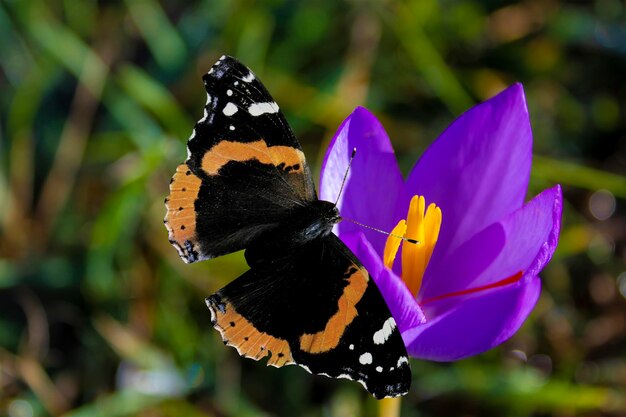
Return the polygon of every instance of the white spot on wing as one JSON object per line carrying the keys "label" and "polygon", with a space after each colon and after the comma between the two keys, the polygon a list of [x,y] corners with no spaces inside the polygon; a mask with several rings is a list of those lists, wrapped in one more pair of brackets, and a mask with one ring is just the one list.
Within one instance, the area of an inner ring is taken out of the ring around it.
{"label": "white spot on wing", "polygon": [[231,116],[235,114],[238,110],[237,106],[234,103],[230,102],[228,103],[227,103],[223,110],[224,115],[229,116]]}
{"label": "white spot on wing", "polygon": [[233,93],[232,90],[228,89],[227,91],[227,95],[230,96],[232,96]]}
{"label": "white spot on wing", "polygon": [[205,298],[205,303],[209,309],[210,311],[211,317],[211,321],[212,323],[216,322],[216,315],[212,305],[209,300],[208,297],[206,300]]}
{"label": "white spot on wing", "polygon": [[371,353],[367,352],[366,352],[359,357],[359,362],[364,365],[367,364],[371,364],[373,359]]}
{"label": "white spot on wing", "polygon": [[383,370],[384,369],[380,366],[377,366],[376,369],[377,372],[381,373]]}
{"label": "white spot on wing", "polygon": [[266,113],[278,113],[279,109],[278,105],[274,102],[263,102],[261,103],[254,103],[249,106],[248,111],[252,116],[259,116]]}
{"label": "white spot on wing", "polygon": [[200,119],[198,123],[202,123],[205,122],[208,116],[208,112],[206,106],[204,109],[204,113],[202,118]]}
{"label": "white spot on wing", "polygon": [[212,99],[212,98],[207,92],[207,96],[206,105],[207,106],[211,103]]}
{"label": "white spot on wing", "polygon": [[393,331],[396,327],[395,321],[393,317],[388,318],[383,324],[382,328],[374,333],[373,338],[375,344],[382,344],[386,342]]}
{"label": "white spot on wing", "polygon": [[402,356],[398,359],[396,367],[399,367],[403,364],[408,364],[409,362],[407,357],[406,356]]}
{"label": "white spot on wing", "polygon": [[232,132],[233,131],[235,130],[235,126],[231,125],[230,124],[229,128]]}
{"label": "white spot on wing", "polygon": [[350,344],[349,347],[350,350],[354,350],[354,345],[352,344]]}
{"label": "white spot on wing", "polygon": [[235,81],[234,84],[234,86],[238,86],[239,85],[239,81]]}
{"label": "white spot on wing", "polygon": [[242,80],[245,82],[249,83],[255,79],[254,74],[251,72],[249,72],[249,74],[243,77]]}

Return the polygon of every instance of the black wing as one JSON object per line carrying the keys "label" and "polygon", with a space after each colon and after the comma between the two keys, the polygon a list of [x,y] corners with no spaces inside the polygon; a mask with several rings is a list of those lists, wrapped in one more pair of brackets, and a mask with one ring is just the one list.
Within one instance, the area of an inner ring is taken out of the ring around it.
{"label": "black wing", "polygon": [[317,198],[310,172],[300,145],[275,102],[262,84],[250,70],[232,57],[223,56],[203,78],[207,92],[207,101],[202,119],[197,122],[188,143],[188,160],[179,166],[170,184],[170,194],[166,200],[167,212],[165,219],[170,241],[177,249],[184,261],[188,263],[221,255],[245,248],[259,234],[273,227],[289,209],[302,205]]}
{"label": "black wing", "polygon": [[377,398],[400,396],[409,391],[411,374],[404,343],[386,304],[376,285],[356,258],[336,236],[319,238],[270,262],[249,262],[256,266],[206,300],[211,311],[213,324],[227,344],[236,348],[240,355],[258,360],[269,356],[267,364],[278,367],[296,363],[314,374],[358,381]]}

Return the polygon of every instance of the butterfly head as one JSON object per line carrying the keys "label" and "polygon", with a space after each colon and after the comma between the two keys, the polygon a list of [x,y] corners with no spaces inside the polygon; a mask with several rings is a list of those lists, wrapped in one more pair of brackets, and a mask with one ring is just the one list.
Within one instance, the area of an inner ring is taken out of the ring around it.
{"label": "butterfly head", "polygon": [[335,204],[327,201],[319,200],[315,203],[319,207],[320,219],[331,228],[335,224],[340,222],[342,218],[341,217],[338,209]]}
{"label": "butterfly head", "polygon": [[290,220],[286,222],[293,230],[290,234],[293,240],[303,243],[316,238],[326,236],[331,233],[333,226],[341,220],[337,207],[331,202],[319,200],[315,200],[310,202],[307,206],[301,208],[294,212]]}

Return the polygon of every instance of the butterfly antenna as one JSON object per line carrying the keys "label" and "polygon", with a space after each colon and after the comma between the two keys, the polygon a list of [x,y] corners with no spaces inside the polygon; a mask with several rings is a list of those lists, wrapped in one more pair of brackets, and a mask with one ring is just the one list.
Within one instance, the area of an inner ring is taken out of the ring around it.
{"label": "butterfly antenna", "polygon": [[392,233],[383,230],[378,228],[361,223],[355,220],[343,217],[342,218],[343,220],[347,220],[360,226],[380,233],[397,238],[409,243],[416,244],[420,244],[420,241],[416,240],[417,239],[407,238],[406,236],[402,236]]}
{"label": "butterfly antenna", "polygon": [[336,207],[344,187],[351,165],[352,162],[356,154],[356,147],[354,147],[349,161],[348,166],[345,172],[341,185],[337,198],[334,204]]}

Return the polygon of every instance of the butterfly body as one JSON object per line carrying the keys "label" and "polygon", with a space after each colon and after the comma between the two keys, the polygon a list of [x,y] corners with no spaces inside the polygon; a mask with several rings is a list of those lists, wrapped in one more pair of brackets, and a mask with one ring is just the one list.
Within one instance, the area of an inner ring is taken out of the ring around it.
{"label": "butterfly body", "polygon": [[170,185],[165,222],[170,240],[184,261],[190,263],[243,249],[250,269],[206,300],[214,327],[219,331],[225,344],[235,347],[240,355],[258,360],[266,358],[267,364],[278,367],[291,364],[300,365],[311,373],[359,381],[377,398],[402,395],[409,390],[411,373],[402,339],[388,308],[378,289],[356,257],[332,232],[332,228],[341,218],[334,203],[318,200],[308,166],[300,146],[275,102],[253,73],[234,58],[222,57],[204,77],[207,99],[203,118],[197,123],[188,144],[188,159],[178,167]]}
{"label": "butterfly body", "polygon": [[298,246],[309,242],[317,238],[328,236],[331,232],[334,225],[340,221],[339,213],[336,207],[332,203],[321,200],[314,200],[304,206],[296,208],[289,212],[276,228],[267,233],[272,235],[271,238],[290,246]]}

